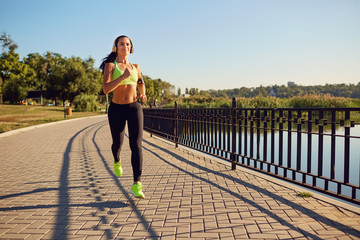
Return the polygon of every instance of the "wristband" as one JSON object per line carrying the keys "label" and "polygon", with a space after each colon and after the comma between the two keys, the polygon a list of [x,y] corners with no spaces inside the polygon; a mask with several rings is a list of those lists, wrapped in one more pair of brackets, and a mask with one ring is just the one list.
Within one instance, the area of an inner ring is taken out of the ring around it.
{"label": "wristband", "polygon": [[139,78],[137,82],[137,84],[144,84],[144,80],[141,78]]}

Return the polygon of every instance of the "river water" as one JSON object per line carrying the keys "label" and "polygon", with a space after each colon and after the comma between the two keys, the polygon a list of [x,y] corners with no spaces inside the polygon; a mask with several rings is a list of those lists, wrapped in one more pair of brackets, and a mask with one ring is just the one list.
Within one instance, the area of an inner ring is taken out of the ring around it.
{"label": "river water", "polygon": [[[360,138],[350,138],[350,147],[349,180],[350,184],[360,186]],[[345,142],[344,137],[337,137],[335,143],[335,179],[344,182],[344,166]],[[293,132],[291,135],[291,147],[288,146],[288,131],[283,131],[283,166],[287,166],[288,149],[291,149],[291,168],[295,169],[297,160],[297,133]],[[323,166],[322,168],[324,177],[330,178],[331,168],[331,136],[324,135],[323,140]],[[311,141],[311,173],[318,175],[319,138],[319,134],[312,134]],[[308,139],[308,133],[301,133],[301,166],[300,170],[307,172]],[[279,139],[280,135],[277,130],[274,135],[275,139],[274,152],[274,163],[279,165]],[[266,155],[268,163],[271,159],[271,133],[267,132],[267,150]],[[360,137],[360,126],[351,127],[350,134],[352,136]],[[257,145],[256,141],[258,135],[254,132],[253,139],[253,157],[257,156]],[[261,132],[260,141],[260,159],[264,159],[265,156],[263,150],[263,140],[264,134]],[[351,188],[346,186],[342,186],[342,194],[349,196],[351,196]],[[319,188],[324,188],[325,181],[321,179],[317,179],[316,184]],[[337,184],[329,182],[329,190],[336,192],[337,190]],[[247,156],[250,156],[250,134],[247,134],[248,147],[247,148]],[[288,176],[291,176],[291,171],[278,168],[278,174],[284,175],[284,171],[287,171]],[[345,129],[343,128],[336,129],[336,135],[340,135],[344,135]],[[227,146],[227,137],[224,139],[217,134],[218,141],[225,142],[225,146]],[[254,167],[256,163],[258,169],[261,163],[250,160],[250,165]],[[296,172],[296,179],[300,181],[302,180],[302,174]],[[307,176],[305,181],[309,184],[312,184],[312,177]],[[360,192],[358,189],[356,193],[356,198],[360,200]],[[272,165],[269,170],[274,173],[276,168]],[[244,144],[241,145],[241,153],[244,154]],[[241,137],[242,143],[244,143],[244,132]],[[229,153],[225,157],[230,159]],[[237,153],[239,153],[239,148],[237,145]],[[206,144],[211,144],[209,139]],[[237,142],[239,138],[239,134],[237,134]],[[323,132],[326,134],[331,134],[328,132]]]}
{"label": "river water", "polygon": [[[360,138],[350,138],[350,144],[349,183],[360,186]],[[344,167],[345,141],[344,137],[336,137],[335,148],[335,180],[344,181]],[[331,137],[325,135],[323,139],[323,166],[322,168],[324,177],[330,178],[331,168]],[[311,173],[318,174],[319,135],[313,134],[311,138]],[[305,133],[301,133],[301,170],[305,172],[307,171],[308,140],[308,135]],[[297,160],[297,133],[292,133],[291,138],[291,167],[295,168]],[[283,165],[287,167],[288,145],[288,136],[287,132],[283,134]],[[275,132],[275,163],[279,164],[279,132]],[[360,126],[357,126],[351,129],[351,136],[360,136]],[[271,153],[270,149],[271,145],[270,139],[271,135],[268,134],[267,158],[269,162],[271,157]],[[350,196],[351,192],[351,188],[342,186],[343,194]],[[334,183],[329,183],[329,190],[336,191],[338,185]],[[260,158],[264,160],[262,141],[260,141]],[[324,188],[324,181],[318,178],[317,182],[317,186]],[[344,128],[337,130],[336,135],[344,135]],[[312,177],[306,177],[307,183],[312,184]],[[302,177],[302,174],[296,174],[297,180],[301,181]],[[254,156],[257,156],[256,148],[256,141],[254,144]],[[283,169],[279,168],[279,174],[283,175]],[[271,167],[271,172],[275,171],[275,167]],[[254,139],[256,139],[256,135],[255,133]],[[250,150],[248,146],[248,154]],[[254,161],[251,166],[254,166]],[[358,192],[359,197],[360,199],[360,195]]]}

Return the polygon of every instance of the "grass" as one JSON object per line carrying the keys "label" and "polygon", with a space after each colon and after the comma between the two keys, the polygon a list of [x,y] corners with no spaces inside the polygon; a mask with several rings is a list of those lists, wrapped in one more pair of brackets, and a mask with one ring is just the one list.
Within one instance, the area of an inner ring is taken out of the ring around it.
{"label": "grass", "polygon": [[[0,133],[6,132],[8,131],[17,129],[45,123],[64,120],[64,111],[63,107],[51,106],[41,106],[33,105],[35,106],[27,105],[12,105],[0,104]],[[67,119],[71,119],[92,116],[104,114],[105,113],[100,111],[96,112],[75,112],[73,111],[71,116],[66,116]]]}
{"label": "grass", "polygon": [[309,198],[314,196],[310,193],[308,192],[307,192],[299,192],[298,191],[297,196],[305,198]]}

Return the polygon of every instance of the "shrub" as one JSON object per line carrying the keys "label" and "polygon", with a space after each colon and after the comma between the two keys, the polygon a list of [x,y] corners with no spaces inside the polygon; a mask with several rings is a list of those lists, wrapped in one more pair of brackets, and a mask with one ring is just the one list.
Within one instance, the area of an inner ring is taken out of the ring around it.
{"label": "shrub", "polygon": [[5,101],[9,101],[10,103],[14,104],[26,98],[27,92],[26,88],[22,87],[21,84],[21,80],[18,78],[14,78],[16,79],[12,79],[5,83],[3,87],[3,97]]}
{"label": "shrub", "polygon": [[94,95],[91,95],[81,94],[76,96],[73,103],[75,107],[75,111],[84,112],[93,112],[97,111],[99,103],[97,102],[98,97]]}
{"label": "shrub", "polygon": [[305,198],[309,198],[314,196],[310,193],[308,192],[307,192],[299,192],[298,191],[297,196]]}

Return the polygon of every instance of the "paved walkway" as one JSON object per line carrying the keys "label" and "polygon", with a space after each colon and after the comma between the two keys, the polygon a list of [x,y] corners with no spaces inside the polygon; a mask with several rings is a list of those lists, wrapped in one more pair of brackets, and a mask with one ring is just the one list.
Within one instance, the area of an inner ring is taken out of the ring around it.
{"label": "paved walkway", "polygon": [[145,133],[143,142],[144,168],[142,180],[147,198],[142,200],[132,198],[128,191],[132,183],[129,143],[125,142],[122,153],[124,175],[118,179],[112,171],[113,162],[110,149],[111,139],[106,116],[97,117],[55,124],[0,138],[0,162],[1,166],[0,187],[0,239],[191,239],[360,239],[360,208],[344,204],[337,205],[337,201],[316,194],[313,198],[306,199],[296,196],[296,188],[289,185],[240,168],[234,171],[230,170],[230,165],[182,148],[175,149],[174,145]]}

